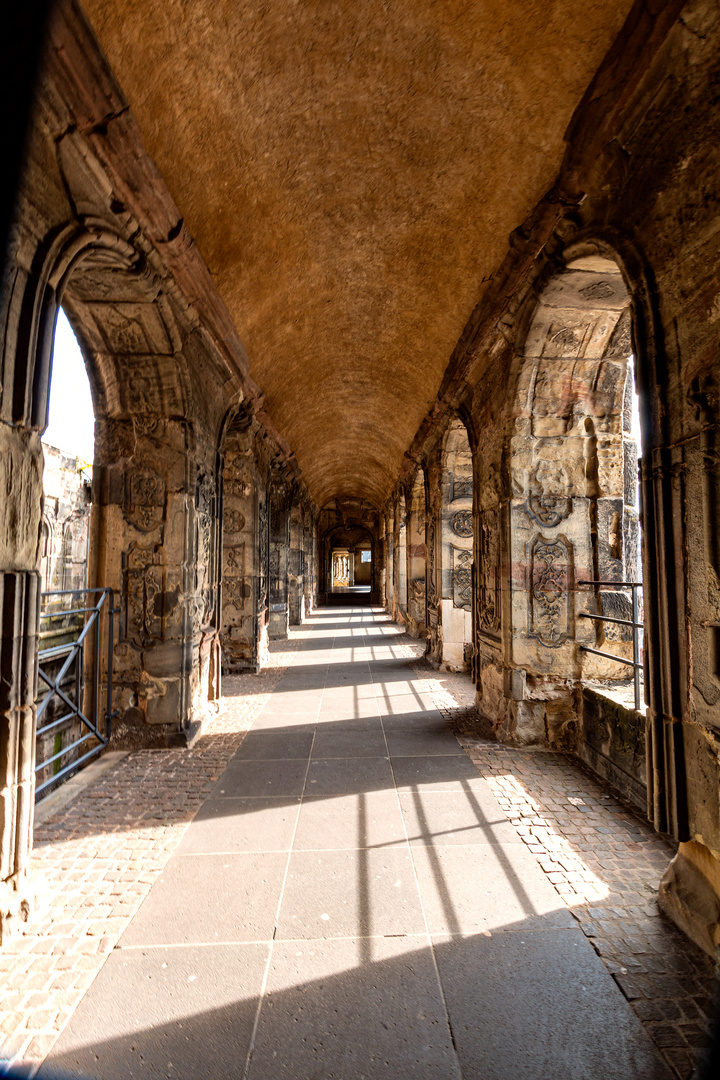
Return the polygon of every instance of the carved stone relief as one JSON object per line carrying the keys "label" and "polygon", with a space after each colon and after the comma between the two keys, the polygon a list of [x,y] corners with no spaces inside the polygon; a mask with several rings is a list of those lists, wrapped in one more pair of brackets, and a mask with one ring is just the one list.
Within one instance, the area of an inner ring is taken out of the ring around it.
{"label": "carved stone relief", "polygon": [[133,415],[133,427],[136,438],[159,436],[164,422],[155,416],[143,415]]}
{"label": "carved stone relief", "polygon": [[472,606],[472,552],[467,550],[453,548],[453,606],[470,611]]}
{"label": "carved stone relief", "polygon": [[226,533],[239,533],[245,528],[246,520],[244,516],[239,510],[233,509],[226,509],[224,516],[224,524]]}
{"label": "carved stone relief", "polygon": [[530,518],[545,527],[555,527],[568,516],[572,508],[572,502],[569,496],[569,482],[567,473],[562,463],[540,459],[535,466],[530,477],[528,487],[529,492],[526,504],[526,512]]}
{"label": "carved stone relief", "polygon": [[166,492],[165,481],[157,474],[149,469],[127,473],[124,513],[125,519],[141,532],[149,532],[158,527],[163,521]]}
{"label": "carved stone relief", "polygon": [[436,525],[435,516],[432,512],[428,515],[427,522],[427,604],[434,609],[437,607],[436,578]]}
{"label": "carved stone relief", "polygon": [[452,498],[453,500],[461,498],[472,497],[473,493],[473,482],[472,475],[462,475],[453,477]]}
{"label": "carved stone relief", "polygon": [[462,510],[455,513],[451,520],[451,526],[454,533],[458,536],[464,538],[471,538],[473,535],[473,528],[472,511],[468,510]]}
{"label": "carved stone relief", "polygon": [[164,639],[165,552],[155,544],[144,548],[136,547],[128,552],[126,570],[126,637],[138,645],[146,647]]}
{"label": "carved stone relief", "polygon": [[157,305],[124,303],[111,305],[95,304],[91,305],[91,312],[110,353],[118,355],[147,354],[155,353],[168,355],[172,352],[172,345],[164,321]]}
{"label": "carved stone relief", "polygon": [[538,533],[531,543],[528,558],[529,636],[537,638],[542,644],[553,648],[558,647],[572,636],[569,582],[569,574],[572,561],[572,544],[563,536],[553,539],[547,539]]}
{"label": "carved stone relief", "polygon": [[480,561],[478,581],[478,619],[480,631],[495,636],[500,633],[500,578],[499,563],[500,559],[499,546],[499,510],[495,509],[486,511],[482,516],[480,527]]}
{"label": "carved stone relief", "polygon": [[258,601],[261,608],[267,606],[267,581],[269,544],[267,503],[265,497],[261,497],[258,506],[258,574],[259,586]]}
{"label": "carved stone relief", "polygon": [[244,610],[246,600],[249,595],[250,591],[246,584],[245,563],[245,543],[225,547],[224,552],[225,572],[223,580],[223,598],[225,604],[233,606],[239,611]]}

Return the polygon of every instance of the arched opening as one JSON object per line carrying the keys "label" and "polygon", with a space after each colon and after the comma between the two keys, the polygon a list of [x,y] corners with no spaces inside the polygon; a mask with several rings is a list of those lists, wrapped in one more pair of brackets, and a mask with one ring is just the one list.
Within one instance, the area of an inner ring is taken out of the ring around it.
{"label": "arched opening", "polygon": [[43,477],[44,529],[48,529],[47,543],[44,535],[42,558],[48,561],[43,565],[44,593],[53,590],[77,590],[86,588],[89,557],[89,526],[92,501],[92,465],[94,457],[94,411],[90,386],[82,350],[62,307],[58,312],[54,338],[47,426],[42,438],[44,463]]}
{"label": "arched opening", "polygon": [[103,743],[91,726],[98,724],[95,696],[95,669],[100,663],[98,635],[81,636],[92,619],[98,596],[87,591],[90,554],[90,521],[92,506],[92,464],[94,457],[94,407],[84,355],[63,309],[58,308],[53,337],[48,400],[48,422],[42,438],[43,462],[43,514],[40,557],[41,597],[39,636],[38,722],[36,727],[35,754],[36,796],[45,797],[79,765],[101,750]]}
{"label": "arched opening", "polygon": [[445,437],[441,458],[440,593],[438,605],[439,638],[436,659],[444,669],[455,671],[465,671],[470,669],[473,646],[472,612],[473,604],[472,574],[474,525],[473,518],[473,464],[468,432],[462,420],[458,418],[452,422]]}
{"label": "arched opening", "polygon": [[[77,717],[87,743],[73,740],[66,757],[37,758],[38,779],[49,764],[54,784],[113,739],[119,745],[163,745],[188,738],[219,693],[217,614],[218,539],[215,447],[210,440],[197,441],[197,430],[188,418],[187,367],[182,350],[184,325],[162,285],[160,268],[116,233],[94,222],[87,230],[73,222],[49,238],[36,274],[28,281],[19,322],[27,355],[26,381],[13,387],[17,419],[40,432],[47,427],[51,387],[58,385],[52,349],[57,319],[58,338],[66,326],[60,304],[81,346],[95,415],[93,451],[82,456],[93,461],[90,521],[79,510],[63,528],[55,530],[53,547],[63,544],[62,572],[55,575],[58,585],[86,590],[77,618],[84,622],[77,668],[82,715]],[[38,738],[58,736],[57,730],[45,731],[48,702],[36,701]],[[40,687],[53,690],[52,671],[41,666]],[[84,462],[78,471],[89,499],[89,471]],[[70,408],[76,421],[78,404],[75,390]]]}
{"label": "arched opening", "polygon": [[369,598],[371,592],[373,575],[373,538],[366,528],[350,524],[346,527],[341,527],[331,533],[327,539],[329,559],[330,593],[338,596],[351,594],[355,597]]}
{"label": "arched opening", "polygon": [[510,725],[517,741],[545,740],[561,745],[575,745],[587,763],[642,807],[645,803],[645,737],[642,699],[635,706],[634,689],[642,674],[642,610],[637,467],[639,423],[634,391],[631,301],[619,265],[611,253],[589,244],[568,253],[565,268],[548,279],[533,312],[525,343],[509,452],[511,500],[509,559],[512,570],[512,672],[508,682],[513,698]]}
{"label": "arched opening", "polygon": [[408,631],[412,636],[420,638],[425,637],[427,632],[426,597],[426,578],[427,566],[425,477],[422,469],[418,469],[413,482],[408,509],[407,573],[408,581]]}
{"label": "arched opening", "polygon": [[336,499],[327,504],[320,513],[317,526],[319,558],[319,604],[353,604],[378,603],[380,595],[380,568],[377,557],[379,541],[379,515],[375,509],[361,500],[349,499]]}

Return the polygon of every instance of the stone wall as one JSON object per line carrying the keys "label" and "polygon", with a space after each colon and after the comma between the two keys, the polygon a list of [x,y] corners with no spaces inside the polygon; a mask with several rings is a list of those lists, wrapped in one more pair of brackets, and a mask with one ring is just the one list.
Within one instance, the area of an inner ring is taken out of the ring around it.
{"label": "stone wall", "polygon": [[582,692],[581,718],[575,752],[595,773],[644,814],[647,810],[647,768],[645,716],[625,702],[588,687],[583,687]]}

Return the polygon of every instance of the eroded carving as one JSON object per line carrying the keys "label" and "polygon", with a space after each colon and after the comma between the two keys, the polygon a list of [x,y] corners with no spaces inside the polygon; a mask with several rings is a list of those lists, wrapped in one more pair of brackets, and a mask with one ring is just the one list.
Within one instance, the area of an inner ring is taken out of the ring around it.
{"label": "eroded carving", "polygon": [[528,561],[529,583],[529,636],[537,638],[543,645],[554,648],[558,647],[571,636],[570,595],[568,585],[569,572],[572,556],[572,545],[562,536],[552,541],[538,534],[531,544]]}
{"label": "eroded carving", "polygon": [[480,536],[478,596],[478,619],[480,630],[494,636],[500,634],[500,584],[499,561],[499,513],[497,508],[484,512],[480,525]]}
{"label": "eroded carving", "polygon": [[464,538],[471,538],[473,535],[473,527],[472,512],[469,510],[462,510],[455,513],[451,520],[451,526],[454,533],[458,536]]}
{"label": "eroded carving", "polygon": [[607,281],[598,281],[578,290],[585,299],[594,300],[606,299],[614,295],[614,289]]}
{"label": "eroded carving", "polygon": [[545,527],[555,527],[570,514],[572,504],[569,495],[569,481],[567,473],[563,465],[554,461],[541,460],[536,464],[529,481],[529,494],[526,503],[526,512],[530,518]]}
{"label": "eroded carving", "polygon": [[149,532],[158,527],[163,521],[166,492],[165,482],[158,474],[151,470],[141,470],[129,474],[126,483],[126,496],[124,512],[125,519],[141,532]]}
{"label": "eroded carving", "polygon": [[454,548],[453,587],[453,606],[470,611],[472,606],[472,552]]}
{"label": "eroded carving", "polygon": [[138,645],[146,647],[164,639],[165,556],[163,549],[156,545],[145,547],[135,547],[128,553],[126,569],[126,637]]}
{"label": "eroded carving", "polygon": [[239,510],[233,509],[226,509],[224,519],[225,531],[229,533],[237,533],[242,531],[245,527],[246,521],[245,517]]}
{"label": "eroded carving", "polygon": [[460,475],[453,478],[452,496],[453,500],[461,498],[472,497],[473,491],[473,484],[472,475]]}

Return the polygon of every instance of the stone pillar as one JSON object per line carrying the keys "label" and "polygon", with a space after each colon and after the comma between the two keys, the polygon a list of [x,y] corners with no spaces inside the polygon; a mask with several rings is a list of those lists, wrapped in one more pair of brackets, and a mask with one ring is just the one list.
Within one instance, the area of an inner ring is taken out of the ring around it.
{"label": "stone pillar", "polygon": [[439,622],[442,629],[442,643],[438,659],[442,668],[453,671],[463,671],[469,668],[468,652],[472,642],[473,489],[472,464],[466,430],[457,420],[451,429],[448,443],[461,443],[452,449],[446,449],[446,463],[442,477],[442,506],[440,523],[441,571],[440,579]]}
{"label": "stone pillar", "polygon": [[0,422],[0,486],[4,494],[0,541],[0,611],[2,618],[0,637],[0,942],[19,922],[27,919],[33,903],[33,884],[28,872],[32,841],[34,797],[35,733],[35,701],[37,686],[38,619],[40,600],[40,579],[38,571],[42,488],[42,452],[39,433]]}
{"label": "stone pillar", "polygon": [[309,510],[304,513],[303,526],[303,574],[304,612],[306,616],[313,612],[315,605],[317,574],[316,529],[312,515]]}
{"label": "stone pillar", "polygon": [[290,513],[290,547],[288,561],[288,619],[290,625],[301,625],[305,617],[304,552],[304,517],[302,504],[298,501],[294,501]]}
{"label": "stone pillar", "polygon": [[394,585],[395,567],[394,538],[394,513],[390,510],[385,516],[385,604],[389,613],[393,615],[393,610],[395,591]]}
{"label": "stone pillar", "polygon": [[217,641],[217,597],[218,513],[214,463],[206,465],[192,450],[193,438],[189,422],[137,414],[132,420],[106,420],[97,422],[91,549],[91,585],[113,588],[119,601],[118,641],[114,653],[114,706],[118,712],[113,738],[118,745],[166,745],[185,741],[194,733],[212,701],[219,696]]}
{"label": "stone pillar", "polygon": [[287,638],[288,630],[288,560],[290,544],[290,516],[287,486],[284,478],[277,474],[271,479],[268,490],[269,508],[269,635],[271,640]]}
{"label": "stone pillar", "polygon": [[222,524],[222,571],[220,632],[222,649],[222,671],[227,674],[258,669],[257,576],[258,545],[256,541],[257,523],[257,497],[251,474],[251,453],[248,434],[231,432],[227,436],[224,455]]}
{"label": "stone pillar", "polygon": [[408,540],[407,544],[408,582],[408,631],[411,636],[419,638],[425,637],[427,632],[426,619],[426,573],[427,555],[425,535],[426,528],[425,513],[424,481],[422,470],[414,487],[408,515]]}

